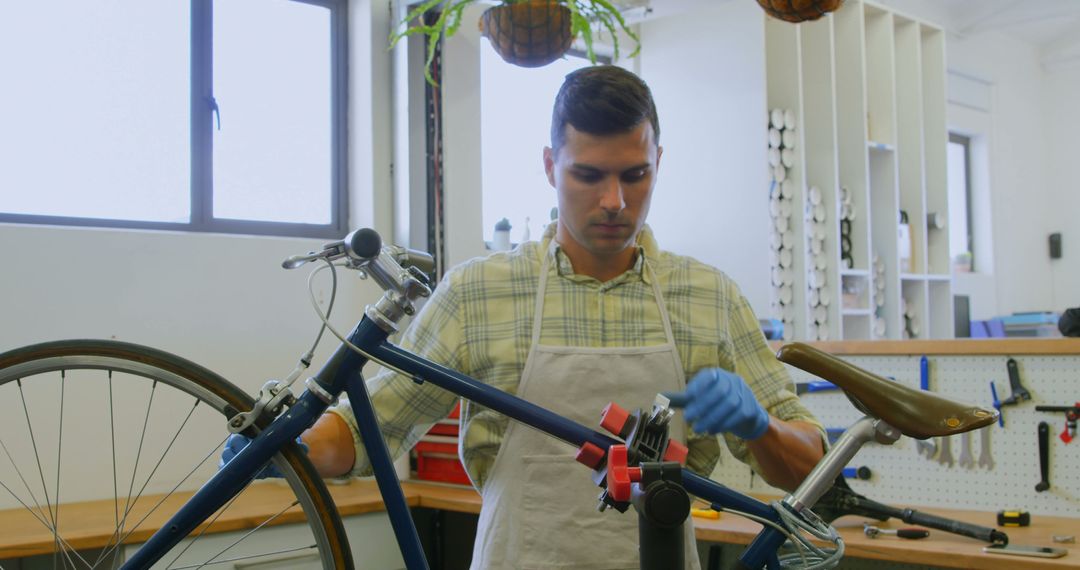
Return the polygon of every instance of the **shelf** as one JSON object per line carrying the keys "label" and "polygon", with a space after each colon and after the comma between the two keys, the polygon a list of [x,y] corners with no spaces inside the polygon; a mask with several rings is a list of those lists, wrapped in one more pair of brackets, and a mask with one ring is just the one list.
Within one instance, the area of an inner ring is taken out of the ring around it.
{"label": "shelf", "polygon": [[[828,337],[847,340],[900,339],[908,334],[930,340],[953,337],[953,290],[946,232],[926,229],[927,213],[947,215],[945,32],[939,27],[897,14],[873,0],[851,0],[826,17],[794,26],[765,18],[767,107],[791,108],[799,115],[797,165],[786,174],[792,185],[793,210],[804,211],[811,186],[818,188],[814,200],[827,211],[824,227],[825,282],[829,284]],[[797,255],[794,262],[793,300],[795,340],[814,340],[816,333],[810,317],[807,256]],[[791,225],[796,244],[806,244],[809,231],[816,235],[822,231],[796,216]],[[910,249],[899,244],[899,212],[907,212]],[[886,326],[884,335],[876,335],[873,328],[880,325],[879,316]]]}

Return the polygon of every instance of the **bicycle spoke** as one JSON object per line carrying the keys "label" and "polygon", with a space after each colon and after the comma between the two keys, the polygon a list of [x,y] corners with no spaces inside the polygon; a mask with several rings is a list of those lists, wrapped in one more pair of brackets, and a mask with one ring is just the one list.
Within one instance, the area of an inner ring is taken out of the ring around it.
{"label": "bicycle spoke", "polygon": [[[50,532],[55,532],[48,522],[44,517],[44,513],[36,512],[32,509],[6,485],[0,480],[0,487],[2,487],[39,522],[43,526]],[[60,540],[63,545],[89,567],[93,567],[87,561],[61,536]]]}
{"label": "bicycle spoke", "polygon": [[[233,496],[225,506],[220,509],[188,544],[182,549],[168,566],[165,570],[169,570],[189,548],[195,544],[209,529],[231,506],[239,497],[243,491]],[[244,489],[248,487],[246,485]]]}
{"label": "bicycle spoke", "polygon": [[[39,502],[36,496],[30,487],[7,447],[2,439],[0,439],[0,446],[11,463],[17,474],[31,498],[38,513],[40,513],[42,518],[46,515],[42,510]],[[24,503],[9,490],[12,495],[30,511],[29,507]]]}
{"label": "bicycle spoke", "polygon": [[151,390],[147,405],[137,451],[130,480],[128,493],[125,502],[124,513],[119,525],[121,533],[126,523],[127,517],[135,505],[131,501],[131,495],[134,489],[134,485],[136,477],[147,430],[147,426],[158,382],[155,380],[152,384]]}
{"label": "bicycle spoke", "polygon": [[111,549],[103,554],[104,557],[118,550],[119,546],[152,514],[193,474],[211,457],[223,446],[227,437],[221,440],[217,446],[213,449],[197,464],[166,494],[130,529],[113,545]]}
{"label": "bicycle spoke", "polygon": [[28,407],[26,403],[24,391],[23,391],[21,379],[17,379],[16,383],[18,387],[23,408],[28,428],[41,483],[45,497],[46,507],[49,513],[50,522],[55,528],[55,519],[51,502],[48,493],[47,486],[45,483],[40,457],[33,430]]}
{"label": "bicycle spoke", "polygon": [[[143,493],[167,455],[172,448],[185,427],[199,405],[199,401],[196,399],[194,404],[181,424],[177,429],[169,444],[162,453],[160,457],[152,470],[145,480],[131,505],[132,510],[141,497]],[[118,521],[117,529],[106,544],[106,548],[112,545],[112,539],[118,537],[122,531]],[[125,521],[130,510],[125,511]],[[101,557],[95,562],[95,566],[99,562]]]}
{"label": "bicycle spoke", "polygon": [[[118,482],[116,460],[116,449],[114,399],[113,384],[113,371],[109,370],[107,375],[108,379],[108,390],[110,431],[112,462],[113,488],[114,494],[114,514],[115,528],[114,533],[110,538],[94,563],[95,568],[103,558],[103,554],[112,544],[112,538],[119,538],[120,530],[120,513],[118,490]],[[116,559],[115,556],[110,566],[112,568],[116,566]]]}
{"label": "bicycle spoke", "polygon": [[58,552],[60,549],[59,530],[58,526],[60,505],[60,478],[62,453],[64,406],[66,379],[66,371],[61,371],[59,419],[58,432],[57,458],[54,499],[56,506],[55,514],[53,524],[54,542]]}
{"label": "bicycle spoke", "polygon": [[174,568],[171,570],[188,570],[200,568],[210,565],[222,564],[246,560],[287,553],[313,549],[317,548],[317,544],[316,545],[304,546],[263,553],[255,555],[242,556],[208,562],[197,565],[192,565]]}
{"label": "bicycle spoke", "polygon": [[212,562],[217,558],[241,542],[264,526],[277,518],[286,511],[298,505],[300,501],[295,501],[283,509],[243,535],[231,544],[212,557],[206,562],[196,568],[201,568]]}

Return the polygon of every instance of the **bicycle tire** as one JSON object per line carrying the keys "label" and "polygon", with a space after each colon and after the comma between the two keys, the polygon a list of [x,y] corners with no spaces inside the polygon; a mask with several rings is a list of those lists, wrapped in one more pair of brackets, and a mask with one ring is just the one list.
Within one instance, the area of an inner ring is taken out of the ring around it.
{"label": "bicycle tire", "polygon": [[[22,399],[39,472],[43,471],[24,391],[33,377],[49,378],[60,371],[60,435],[63,435],[63,402],[66,378],[76,371],[92,371],[84,374],[99,374],[102,369],[108,373],[111,422],[116,419],[113,413],[113,378],[117,373],[137,379],[154,380],[145,416],[150,419],[154,391],[160,382],[194,399],[193,410],[203,403],[221,415],[220,432],[225,437],[225,418],[252,408],[253,398],[236,386],[208,369],[188,360],[160,350],[126,342],[102,340],[62,340],[26,346],[0,354],[0,389],[15,383]],[[273,462],[283,474],[303,511],[323,568],[353,569],[351,553],[341,518],[325,485],[306,455],[293,443],[276,454]],[[45,526],[55,537],[54,561],[61,555],[70,557],[70,553],[64,553],[64,544],[70,545],[62,535],[57,505],[55,520]],[[60,497],[62,437],[57,439],[56,499]],[[264,419],[244,433],[253,436],[270,422]],[[114,492],[117,487],[115,437],[113,444]],[[130,485],[133,489],[139,467],[137,455]],[[48,504],[49,489],[42,472],[41,485]],[[133,534],[118,523],[116,537]],[[46,517],[39,504],[37,513],[23,502],[32,515]],[[14,467],[16,461],[5,446],[4,450]],[[171,443],[159,462],[159,467],[172,448]],[[28,484],[29,497],[36,496]],[[114,499],[118,506],[120,497],[115,495]],[[139,450],[141,455],[143,443],[140,439]],[[15,493],[8,489],[12,497],[18,499]],[[53,505],[47,505],[51,516]]]}

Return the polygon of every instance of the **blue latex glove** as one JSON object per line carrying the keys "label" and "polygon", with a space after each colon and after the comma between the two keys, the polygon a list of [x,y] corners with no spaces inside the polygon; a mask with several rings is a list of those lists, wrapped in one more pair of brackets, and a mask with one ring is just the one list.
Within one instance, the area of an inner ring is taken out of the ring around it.
{"label": "blue latex glove", "polygon": [[[251,442],[251,439],[241,434],[231,434],[226,441],[219,461],[218,468],[221,469],[224,465],[228,463],[242,450]],[[270,477],[282,479],[283,475],[273,462],[269,462],[256,476],[256,480]],[[296,442],[306,454],[309,449],[307,444],[303,443],[300,437],[296,437]]]}
{"label": "blue latex glove", "polygon": [[758,403],[752,391],[740,376],[719,368],[707,368],[699,371],[689,382],[686,393],[689,401],[684,411],[684,417],[697,433],[731,433],[744,440],[754,440],[764,435],[769,425],[769,416],[765,409]]}

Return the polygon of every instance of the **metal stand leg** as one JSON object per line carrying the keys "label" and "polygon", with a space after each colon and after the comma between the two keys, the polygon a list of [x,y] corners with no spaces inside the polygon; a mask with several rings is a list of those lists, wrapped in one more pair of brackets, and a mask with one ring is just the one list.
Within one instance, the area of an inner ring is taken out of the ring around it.
{"label": "metal stand leg", "polygon": [[690,512],[690,497],[682,486],[681,466],[678,462],[641,463],[641,482],[636,484],[632,501],[639,515],[639,534],[640,566],[642,570],[665,570],[685,568],[684,524]]}

